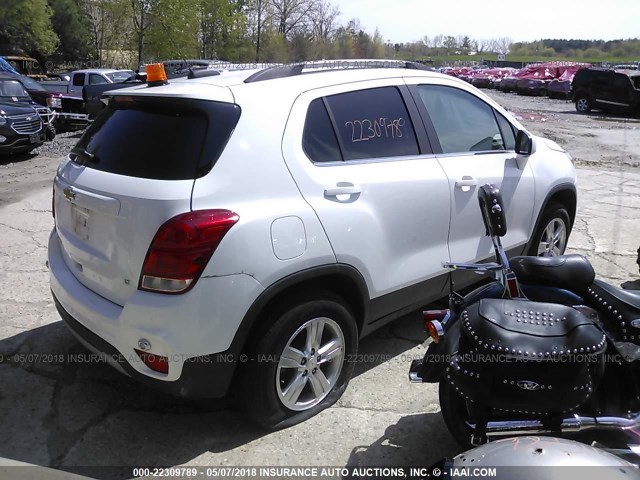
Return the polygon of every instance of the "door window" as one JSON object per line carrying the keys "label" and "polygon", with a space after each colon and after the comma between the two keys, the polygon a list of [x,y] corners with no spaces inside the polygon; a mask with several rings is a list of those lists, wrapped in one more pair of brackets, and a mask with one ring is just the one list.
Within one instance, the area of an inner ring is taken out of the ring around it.
{"label": "door window", "polygon": [[613,84],[614,89],[620,93],[626,93],[629,89],[630,91],[631,83],[628,76],[620,74],[616,74],[614,77]]}
{"label": "door window", "polygon": [[78,73],[80,74],[75,74],[73,77],[73,82],[72,82],[74,86],[83,86],[84,84],[84,78],[85,74],[83,73]]}
{"label": "door window", "polygon": [[426,108],[437,134],[443,153],[456,153],[501,150],[505,150],[505,143],[492,107],[470,93],[451,87],[435,85],[418,85],[418,91],[419,95]]}
{"label": "door window", "polygon": [[318,163],[337,161],[342,161],[342,156],[332,124],[322,99],[315,99],[311,103],[307,112],[303,136],[303,147],[307,155],[313,162]]}
{"label": "door window", "polygon": [[344,161],[398,156],[419,155],[419,150],[413,126],[410,117],[399,90],[395,87],[381,87],[339,94],[326,97],[326,102],[332,118]]}

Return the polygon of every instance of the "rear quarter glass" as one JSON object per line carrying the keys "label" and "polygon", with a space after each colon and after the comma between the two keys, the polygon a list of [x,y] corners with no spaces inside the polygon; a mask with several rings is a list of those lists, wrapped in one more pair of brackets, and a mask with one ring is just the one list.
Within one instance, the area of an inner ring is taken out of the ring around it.
{"label": "rear quarter glass", "polygon": [[89,168],[116,174],[140,178],[164,180],[184,180],[202,177],[209,172],[224,149],[240,117],[240,106],[229,103],[190,99],[130,97],[113,97],[109,104],[87,130],[71,153],[71,160]]}

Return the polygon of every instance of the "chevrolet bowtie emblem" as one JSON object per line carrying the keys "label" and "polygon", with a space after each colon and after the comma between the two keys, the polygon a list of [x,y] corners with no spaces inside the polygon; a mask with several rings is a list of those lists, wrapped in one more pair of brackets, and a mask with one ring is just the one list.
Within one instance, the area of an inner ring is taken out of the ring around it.
{"label": "chevrolet bowtie emblem", "polygon": [[28,121],[32,120],[32,117],[27,117],[26,120]]}
{"label": "chevrolet bowtie emblem", "polygon": [[517,386],[522,389],[525,390],[530,391],[537,390],[541,387],[538,383],[531,381],[524,380],[517,382]]}
{"label": "chevrolet bowtie emblem", "polygon": [[75,192],[73,191],[71,187],[68,187],[63,190],[63,192],[65,197],[70,201],[75,200],[76,196]]}

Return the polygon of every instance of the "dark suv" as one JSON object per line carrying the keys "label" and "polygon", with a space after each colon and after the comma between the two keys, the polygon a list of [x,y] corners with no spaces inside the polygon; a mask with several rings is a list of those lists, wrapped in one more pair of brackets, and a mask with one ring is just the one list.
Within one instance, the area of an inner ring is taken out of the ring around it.
{"label": "dark suv", "polygon": [[621,111],[632,112],[640,110],[640,71],[628,70],[614,70],[591,68],[578,70],[572,83],[573,97],[578,112],[588,112],[595,108],[603,111]]}
{"label": "dark suv", "polygon": [[[0,154],[24,152],[29,152],[42,144],[46,139],[46,126],[36,110],[30,103],[31,99],[21,83],[13,79],[0,79]],[[30,101],[25,101],[26,97]]]}

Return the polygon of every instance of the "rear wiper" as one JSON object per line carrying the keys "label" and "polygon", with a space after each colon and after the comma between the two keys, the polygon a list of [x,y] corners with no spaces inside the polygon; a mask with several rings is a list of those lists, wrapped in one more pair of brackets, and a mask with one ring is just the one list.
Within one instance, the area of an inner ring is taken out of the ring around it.
{"label": "rear wiper", "polygon": [[78,157],[82,159],[82,162],[76,162],[82,165],[92,163],[98,163],[98,161],[95,157],[95,154],[89,152],[85,149],[78,147],[74,147],[71,152],[71,154],[75,155],[77,159]]}

